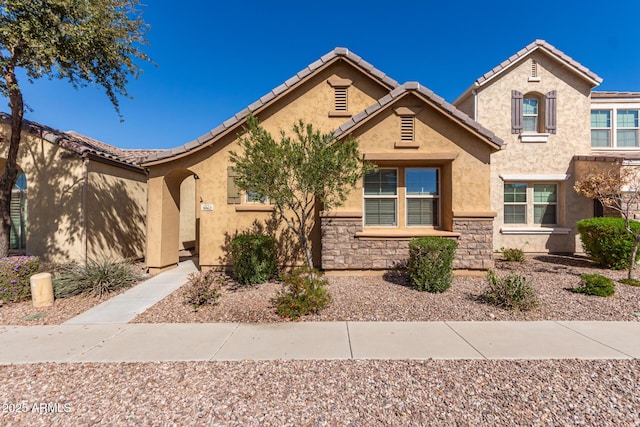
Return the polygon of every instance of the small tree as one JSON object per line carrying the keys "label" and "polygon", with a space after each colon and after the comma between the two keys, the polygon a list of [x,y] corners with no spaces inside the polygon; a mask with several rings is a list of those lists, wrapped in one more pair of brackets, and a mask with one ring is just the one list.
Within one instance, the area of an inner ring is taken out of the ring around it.
{"label": "small tree", "polygon": [[274,207],[275,212],[297,236],[304,251],[308,266],[313,269],[313,264],[309,239],[309,234],[314,222],[314,211],[318,201],[326,211],[343,204],[349,191],[356,185],[370,166],[361,159],[357,141],[350,137],[338,142],[333,134],[322,134],[300,120],[293,127],[293,136],[288,136],[282,130],[280,141],[276,141],[259,123],[255,117],[251,116],[247,120],[246,133],[238,140],[243,153],[231,152],[231,160],[237,175],[235,179],[237,187],[247,192],[251,192],[261,199],[266,198]]}
{"label": "small tree", "polygon": [[17,70],[23,70],[29,82],[43,77],[67,79],[75,88],[94,83],[104,88],[109,99],[119,114],[118,94],[127,96],[126,86],[128,76],[138,77],[140,69],[133,60],[148,60],[147,55],[137,47],[146,44],[145,34],[148,29],[137,9],[139,0],[0,0],[0,95],[8,98],[11,112],[11,130],[5,170],[0,177],[0,257],[7,256],[11,223],[10,208],[11,192],[18,175],[17,161],[24,111],[24,102],[21,88],[17,78]]}
{"label": "small tree", "polygon": [[614,171],[610,170],[606,172],[593,173],[583,180],[575,182],[574,188],[577,193],[589,198],[597,200],[605,207],[617,212],[624,218],[625,230],[630,234],[633,239],[633,247],[629,266],[628,275],[629,280],[633,278],[637,255],[640,244],[640,228],[632,228],[631,223],[634,209],[638,209],[640,201],[640,176],[634,171],[622,168],[618,171]]}

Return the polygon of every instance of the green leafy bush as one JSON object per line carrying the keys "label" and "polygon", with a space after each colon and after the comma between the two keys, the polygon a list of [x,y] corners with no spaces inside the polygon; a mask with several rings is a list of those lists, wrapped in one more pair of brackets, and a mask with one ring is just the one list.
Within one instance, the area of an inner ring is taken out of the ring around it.
{"label": "green leafy bush", "polygon": [[487,274],[488,285],[481,296],[485,301],[489,303],[505,309],[513,310],[528,311],[538,306],[539,302],[536,290],[532,284],[528,283],[525,277],[515,273],[511,273],[503,277],[499,277],[490,269]]}
{"label": "green leafy bush", "polygon": [[526,259],[523,249],[517,248],[506,248],[502,247],[504,248],[500,248],[500,251],[504,260],[506,261],[523,263]]}
{"label": "green leafy bush", "polygon": [[59,272],[53,278],[54,294],[56,298],[63,298],[81,294],[97,296],[101,297],[111,292],[134,285],[141,279],[131,262],[125,260],[117,261],[105,258],[98,260],[89,260],[84,264],[71,263],[61,267]]}
{"label": "green leafy bush", "polygon": [[39,266],[39,258],[30,256],[15,256],[13,257],[7,257],[0,259],[0,299],[6,303],[23,301],[31,298],[30,280],[30,276],[38,272]]}
{"label": "green leafy bush", "polygon": [[277,270],[276,263],[276,242],[274,238],[270,236],[259,234],[242,234],[234,238],[231,243],[233,275],[241,284],[253,284],[262,283],[270,279],[275,275]]}
{"label": "green leafy bush", "polygon": [[614,295],[615,291],[615,284],[611,279],[599,274],[584,274],[580,276],[580,281],[579,286],[573,289],[574,292],[597,296],[606,297]]}
{"label": "green leafy bush", "polygon": [[271,301],[276,307],[277,312],[279,316],[292,319],[298,319],[300,316],[312,313],[316,313],[328,306],[331,302],[331,297],[326,289],[327,281],[318,270],[312,270],[307,267],[303,267],[293,270],[291,273],[282,275],[283,287]]}
{"label": "green leafy bush", "polygon": [[[614,269],[625,269],[629,267],[633,246],[633,238],[625,229],[625,221],[623,218],[601,217],[603,218],[591,218],[578,221],[577,226],[585,251],[591,258],[596,263],[601,266]],[[640,223],[631,220],[630,224],[635,233],[640,227]]]}
{"label": "green leafy bush", "polygon": [[411,285],[419,291],[442,292],[450,287],[452,278],[452,266],[457,246],[457,242],[453,240],[435,236],[430,236],[412,239],[409,244],[409,250],[408,273]]}
{"label": "green leafy bush", "polygon": [[183,299],[185,304],[193,306],[194,311],[198,311],[200,307],[207,305],[215,305],[220,297],[220,282],[216,281],[216,274],[211,270],[204,272],[199,272],[191,273],[188,277],[188,282],[183,293]]}
{"label": "green leafy bush", "polygon": [[640,280],[631,278],[622,278],[624,279],[620,279],[619,282],[627,285],[636,287],[640,287]]}

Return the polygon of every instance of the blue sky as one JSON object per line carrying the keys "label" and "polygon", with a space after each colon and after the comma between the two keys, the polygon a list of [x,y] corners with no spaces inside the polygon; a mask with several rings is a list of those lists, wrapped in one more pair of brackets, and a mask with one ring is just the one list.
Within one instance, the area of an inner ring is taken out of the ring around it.
{"label": "blue sky", "polygon": [[[335,47],[346,47],[399,82],[417,81],[451,102],[477,78],[534,40],[544,39],[605,79],[596,90],[640,91],[640,33],[637,29],[640,2],[634,1],[615,6],[589,0],[538,0],[531,2],[426,0],[397,2],[385,1],[310,1],[246,0],[242,2],[183,0],[179,2],[148,0],[143,8],[145,20],[151,27],[148,37],[151,46],[144,48],[158,66],[143,63],[144,73],[138,80],[131,80],[128,89],[134,100],[121,99],[122,123],[100,87],[87,87],[77,91],[64,81],[41,80],[32,85],[23,80],[25,101],[34,111],[25,113],[26,118],[63,130],[72,130],[123,148],[170,148],[184,144],[209,131]],[[9,111],[5,98],[0,110]]]}

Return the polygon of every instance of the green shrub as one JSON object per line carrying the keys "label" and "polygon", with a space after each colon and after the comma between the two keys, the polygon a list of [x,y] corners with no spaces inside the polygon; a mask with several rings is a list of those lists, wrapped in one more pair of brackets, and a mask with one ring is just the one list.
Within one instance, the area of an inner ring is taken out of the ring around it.
{"label": "green shrub", "polygon": [[232,264],[234,277],[242,284],[253,284],[262,283],[270,279],[275,275],[277,270],[276,263],[276,242],[274,238],[270,236],[259,234],[242,234],[234,238],[231,243],[232,251]]}
{"label": "green shrub", "polygon": [[183,293],[183,300],[185,304],[193,306],[194,311],[198,311],[200,307],[207,305],[215,305],[220,297],[220,282],[216,281],[216,274],[211,270],[204,272],[199,272],[191,273],[188,277],[188,282]]}
{"label": "green shrub", "polygon": [[611,279],[599,274],[584,274],[580,276],[580,282],[577,288],[572,289],[574,292],[597,296],[606,297],[614,295],[615,291],[615,284]]}
{"label": "green shrub", "polygon": [[98,260],[88,260],[85,265],[74,263],[68,264],[61,267],[59,272],[54,277],[53,281],[54,289],[54,294],[56,298],[63,298],[81,294],[97,296],[101,297],[111,292],[131,286],[138,282],[141,278],[134,268],[130,261],[123,260],[118,262],[107,258]]}
{"label": "green shrub", "polygon": [[38,272],[39,266],[39,258],[30,256],[15,256],[13,257],[7,257],[0,259],[0,300],[7,303],[27,300],[31,297],[30,282],[30,276]]}
{"label": "green shrub", "polygon": [[[625,221],[623,218],[601,217],[603,218],[593,218],[581,220],[577,224],[577,228],[583,243],[584,250],[594,262],[601,266],[614,269],[625,269],[629,267],[633,246],[633,238],[625,229]],[[637,231],[640,227],[640,223],[632,220],[630,223],[632,230]]]}
{"label": "green shrub", "polygon": [[481,297],[487,302],[502,308],[513,310],[527,311],[536,307],[539,303],[538,297],[535,287],[529,283],[525,277],[512,272],[506,276],[502,277],[497,276],[491,269],[487,274],[488,284]]}
{"label": "green shrub", "polygon": [[452,266],[457,246],[457,242],[453,240],[440,237],[429,236],[412,239],[409,244],[408,273],[411,285],[419,291],[442,292],[450,287],[452,278]]}
{"label": "green shrub", "polygon": [[640,280],[636,279],[622,278],[624,279],[620,279],[619,282],[627,285],[636,287],[640,287]]}
{"label": "green shrub", "polygon": [[523,263],[526,259],[523,249],[517,248],[500,248],[500,251],[504,260],[506,261]]}
{"label": "green shrub", "polygon": [[283,287],[271,301],[276,307],[277,312],[279,316],[292,319],[298,319],[300,316],[312,313],[317,313],[331,303],[331,297],[326,289],[327,281],[318,270],[312,270],[306,267],[293,270],[290,274],[284,274],[281,278],[283,282]]}

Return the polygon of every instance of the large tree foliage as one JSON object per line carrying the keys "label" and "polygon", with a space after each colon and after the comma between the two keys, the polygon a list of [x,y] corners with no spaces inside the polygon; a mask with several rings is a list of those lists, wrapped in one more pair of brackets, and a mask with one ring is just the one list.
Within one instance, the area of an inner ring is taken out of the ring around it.
{"label": "large tree foliage", "polygon": [[323,209],[329,210],[343,204],[347,195],[356,185],[370,166],[362,160],[356,139],[349,137],[338,142],[332,133],[323,134],[301,120],[294,124],[291,136],[281,131],[280,140],[276,141],[259,123],[255,117],[250,116],[247,121],[246,132],[239,140],[242,153],[231,152],[231,160],[237,175],[235,180],[237,187],[246,192],[252,192],[258,199],[266,198],[274,207],[275,212],[297,236],[305,252],[307,264],[313,268],[309,234],[313,226],[316,203],[320,203]]}
{"label": "large tree foliage", "polygon": [[637,172],[626,168],[602,172],[592,173],[582,180],[576,182],[574,188],[577,193],[589,198],[597,200],[606,208],[616,212],[624,219],[625,229],[632,237],[634,241],[628,273],[628,278],[633,279],[637,256],[640,245],[640,229],[634,228],[630,224],[635,212],[640,206],[640,177]]}
{"label": "large tree foliage", "polygon": [[8,251],[10,227],[10,205],[11,191],[18,175],[17,160],[24,110],[23,94],[17,75],[25,75],[30,82],[43,77],[66,79],[76,88],[92,84],[102,87],[119,115],[118,95],[128,96],[126,88],[129,76],[138,77],[141,70],[135,60],[150,60],[140,48],[147,43],[145,37],[147,28],[138,9],[139,0],[0,0],[0,95],[8,98],[11,112],[11,130],[5,170],[0,179],[0,214],[2,225],[0,232],[0,256],[6,256]]}

